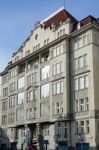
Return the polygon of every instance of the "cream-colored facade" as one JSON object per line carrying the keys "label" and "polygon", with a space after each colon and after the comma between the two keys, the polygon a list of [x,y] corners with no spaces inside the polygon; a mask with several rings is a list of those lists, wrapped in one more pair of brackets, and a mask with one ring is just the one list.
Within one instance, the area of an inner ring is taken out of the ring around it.
{"label": "cream-colored facade", "polygon": [[[98,90],[99,82],[98,74],[99,70],[99,61],[98,57],[99,51],[99,29],[98,20],[90,16],[81,21],[78,21],[62,8],[41,22],[37,22],[29,37],[25,41],[17,52],[13,54],[12,60],[1,74],[2,79],[1,94],[1,127],[5,132],[11,143],[7,146],[13,146],[14,149],[16,144],[18,149],[25,149],[27,145],[33,143],[33,141],[38,140],[38,130],[40,130],[43,137],[42,142],[45,150],[53,150],[57,149],[61,150],[69,148],[69,147],[73,148],[77,147],[83,149],[94,149],[98,148],[99,142],[99,119],[98,114],[99,110],[98,101],[99,94]],[[39,123],[39,129],[36,127]]]}

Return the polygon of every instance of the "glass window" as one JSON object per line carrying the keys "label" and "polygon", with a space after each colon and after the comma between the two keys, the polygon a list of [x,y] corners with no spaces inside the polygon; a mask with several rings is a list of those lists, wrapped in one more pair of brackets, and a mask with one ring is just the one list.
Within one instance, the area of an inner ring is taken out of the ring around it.
{"label": "glass window", "polygon": [[80,121],[81,129],[81,133],[84,133],[85,132],[84,125],[84,121]]}
{"label": "glass window", "polygon": [[78,90],[78,79],[75,79],[75,91]]}
{"label": "glass window", "polygon": [[63,62],[60,62],[60,72],[63,73],[64,71],[64,66]]}
{"label": "glass window", "polygon": [[59,45],[56,49],[56,51],[57,57],[60,53],[60,50]]}
{"label": "glass window", "polygon": [[52,70],[53,68],[52,72],[53,70],[53,76],[56,75],[56,65],[53,65]]}
{"label": "glass window", "polygon": [[79,107],[78,100],[75,100],[75,111],[78,112],[79,111]]}
{"label": "glass window", "polygon": [[74,59],[74,68],[75,70],[78,69],[78,59],[76,59],[78,58]]}
{"label": "glass window", "polygon": [[83,47],[83,38],[80,38],[79,41],[79,48]]}
{"label": "glass window", "polygon": [[53,57],[56,57],[56,48],[54,48],[53,51]]}
{"label": "glass window", "polygon": [[90,125],[89,120],[86,120],[86,133],[90,133]]}
{"label": "glass window", "polygon": [[16,115],[16,119],[17,121],[21,121],[24,120],[24,109],[22,108],[18,109],[17,110]]}
{"label": "glass window", "polygon": [[77,121],[76,123],[76,134],[80,133],[79,132],[79,125]]}
{"label": "glass window", "polygon": [[45,79],[49,78],[49,66],[45,66],[45,67],[41,69],[41,74],[42,80]]}
{"label": "glass window", "polygon": [[79,80],[79,89],[84,89],[84,77],[80,77]]}
{"label": "glass window", "polygon": [[60,92],[60,82],[56,84],[56,91],[58,95]]}
{"label": "glass window", "polygon": [[80,68],[84,67],[84,57],[82,56],[78,58],[78,67]]}
{"label": "glass window", "polygon": [[18,100],[17,104],[19,105],[24,103],[24,92],[20,93],[18,93]]}
{"label": "glass window", "polygon": [[18,89],[20,89],[24,87],[24,77],[20,78],[18,80]]}
{"label": "glass window", "polygon": [[53,95],[57,94],[56,93],[56,84],[53,84]]}
{"label": "glass window", "polygon": [[56,64],[56,74],[60,74],[60,64],[58,64],[60,63]]}
{"label": "glass window", "polygon": [[84,111],[85,110],[84,103],[84,99],[80,99],[80,111]]}
{"label": "glass window", "polygon": [[88,88],[89,84],[88,75],[86,75],[85,78],[85,88]]}
{"label": "glass window", "polygon": [[56,104],[56,114],[59,114],[60,112],[60,103],[58,101]]}
{"label": "glass window", "polygon": [[63,54],[64,49],[63,45],[64,44],[60,45],[60,54]]}
{"label": "glass window", "polygon": [[85,108],[87,112],[89,109],[89,102],[88,98],[85,98]]}
{"label": "glass window", "polygon": [[63,93],[63,82],[64,81],[60,82],[60,92]]}
{"label": "glass window", "polygon": [[85,54],[84,57],[84,66],[87,66],[88,64],[88,59],[87,61],[88,57],[87,59],[87,54]]}
{"label": "glass window", "polygon": [[49,95],[49,83],[47,84],[41,85],[41,98],[44,97],[48,97]]}

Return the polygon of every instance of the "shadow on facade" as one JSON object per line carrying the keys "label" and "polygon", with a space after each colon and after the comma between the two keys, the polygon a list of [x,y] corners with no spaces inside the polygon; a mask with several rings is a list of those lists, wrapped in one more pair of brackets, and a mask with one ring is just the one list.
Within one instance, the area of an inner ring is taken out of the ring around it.
{"label": "shadow on facade", "polygon": [[14,150],[13,145],[12,143],[11,145],[9,138],[4,130],[0,127],[0,150]]}

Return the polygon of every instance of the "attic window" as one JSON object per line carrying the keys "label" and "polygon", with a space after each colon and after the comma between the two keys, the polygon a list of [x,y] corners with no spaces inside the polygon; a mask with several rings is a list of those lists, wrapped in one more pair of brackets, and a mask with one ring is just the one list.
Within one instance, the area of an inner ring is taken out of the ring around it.
{"label": "attic window", "polygon": [[35,40],[37,40],[38,36],[38,34],[35,35]]}

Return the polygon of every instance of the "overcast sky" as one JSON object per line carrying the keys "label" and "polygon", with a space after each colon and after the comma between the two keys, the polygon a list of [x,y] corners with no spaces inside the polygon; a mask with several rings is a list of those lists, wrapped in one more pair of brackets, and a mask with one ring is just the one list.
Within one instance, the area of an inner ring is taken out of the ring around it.
{"label": "overcast sky", "polygon": [[[20,47],[23,42],[27,37],[32,29],[36,21],[42,20],[55,11],[60,8],[63,4],[63,0],[0,0],[0,71],[4,68],[11,59],[12,54]],[[92,15],[96,17],[99,17],[99,0],[65,0],[66,2],[65,8],[75,17],[79,20],[80,20],[89,15]]]}

